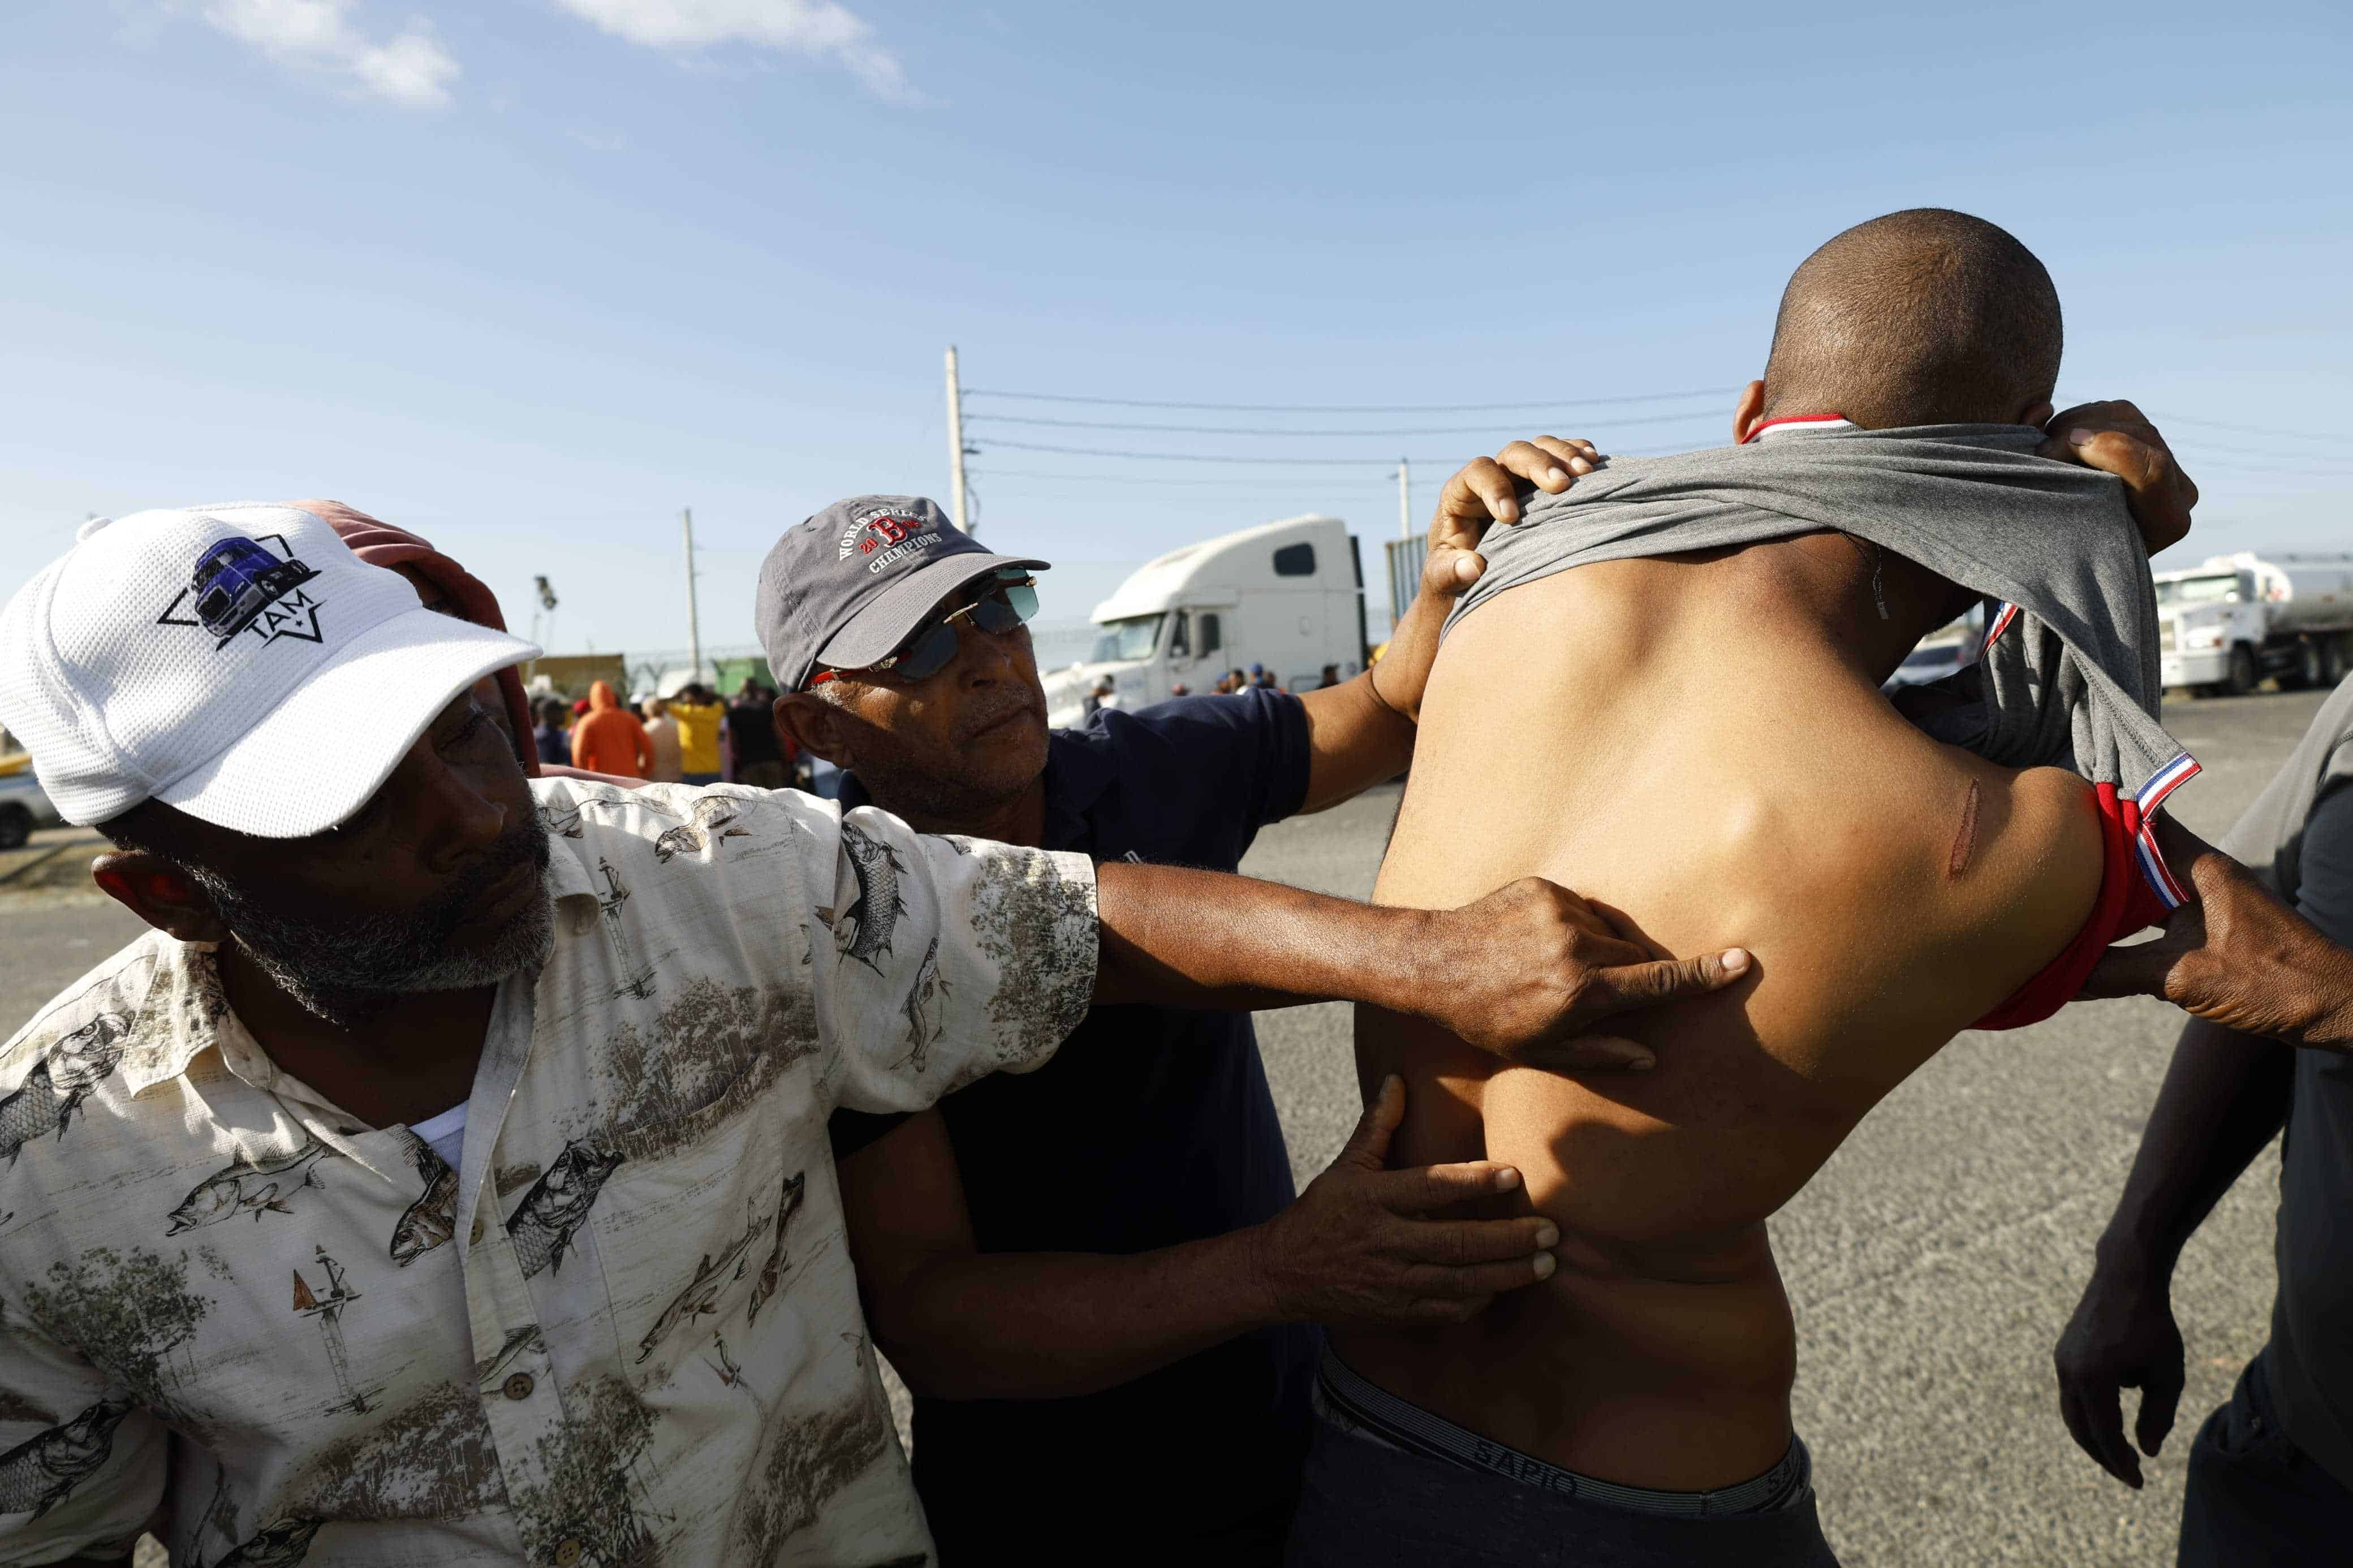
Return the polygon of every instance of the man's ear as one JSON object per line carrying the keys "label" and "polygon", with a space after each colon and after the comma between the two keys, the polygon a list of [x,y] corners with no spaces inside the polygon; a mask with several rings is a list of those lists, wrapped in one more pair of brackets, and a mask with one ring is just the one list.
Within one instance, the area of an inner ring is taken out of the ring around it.
{"label": "man's ear", "polygon": [[848,733],[839,710],[823,700],[805,692],[781,694],[771,707],[776,723],[803,751],[846,769],[853,766]]}
{"label": "man's ear", "polygon": [[1736,403],[1733,428],[1736,445],[1745,443],[1762,416],[1766,404],[1766,383],[1761,380],[1752,380],[1744,388]]}
{"label": "man's ear", "polygon": [[227,940],[230,933],[203,889],[181,868],[160,857],[142,850],[117,850],[96,856],[91,868],[93,879],[100,889],[151,925],[183,942],[216,943]]}

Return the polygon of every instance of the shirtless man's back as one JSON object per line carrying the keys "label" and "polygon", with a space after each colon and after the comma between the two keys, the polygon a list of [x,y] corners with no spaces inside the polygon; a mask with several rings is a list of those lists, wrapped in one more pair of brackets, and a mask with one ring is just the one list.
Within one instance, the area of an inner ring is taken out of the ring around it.
{"label": "shirtless man's back", "polygon": [[[1365,1083],[1402,1073],[1409,1109],[1395,1156],[1416,1163],[1490,1158],[1521,1171],[1525,1202],[1560,1225],[1557,1273],[1461,1327],[1426,1331],[1334,1330],[1324,1400],[1336,1428],[1410,1453],[1486,1466],[1605,1511],[1558,1517],[1563,1530],[1595,1526],[1609,1542],[1562,1542],[1562,1563],[1827,1563],[1788,1417],[1795,1333],[1764,1228],[1871,1108],[1952,1037],[1994,1009],[2071,943],[2093,912],[2104,875],[2103,822],[2089,784],[2056,768],[2010,772],[1932,741],[1896,713],[1877,688],[1915,640],[1972,601],[1968,592],[1846,535],[1816,533],[1738,550],[1582,565],[1502,593],[1458,623],[1431,673],[1411,781],[1375,895],[1380,902],[1450,908],[1529,873],[1571,881],[1670,952],[1746,945],[1756,973],[1715,997],[1648,1014],[1629,1031],[1656,1050],[1647,1074],[1571,1079],[1502,1066],[1409,1019],[1360,1011],[1356,1044]],[[1483,1475],[1419,1548],[1396,1544],[1398,1520],[1366,1521],[1364,1540],[1336,1540],[1333,1472],[1314,1463],[1293,1548],[1296,1562],[1525,1561],[1493,1536],[1525,1489]],[[1788,1507],[1802,1495],[1806,1521],[1767,1534],[1691,1534],[1720,1513]],[[1741,435],[1756,424],[1784,353],[1777,337],[1775,364],[1743,401]],[[1999,419],[2047,418],[2047,378]],[[1700,1516],[1689,1525],[1635,1526],[1643,1511]],[[1417,1478],[1403,1473],[1354,1489],[1395,1496]]]}

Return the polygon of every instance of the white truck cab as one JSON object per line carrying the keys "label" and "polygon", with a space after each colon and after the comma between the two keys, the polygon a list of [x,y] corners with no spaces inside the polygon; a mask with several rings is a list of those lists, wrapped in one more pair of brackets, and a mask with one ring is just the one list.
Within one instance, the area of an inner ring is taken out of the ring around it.
{"label": "white truck cab", "polygon": [[1051,726],[1068,727],[1082,721],[1087,697],[1101,680],[1111,680],[1118,706],[1133,710],[1166,700],[1179,683],[1194,694],[1207,694],[1226,671],[1261,663],[1286,690],[1314,689],[1328,664],[1344,679],[1364,669],[1366,654],[1365,616],[1357,547],[1342,519],[1313,514],[1261,525],[1172,551],[1137,569],[1090,617],[1099,629],[1091,658],[1042,676]]}
{"label": "white truck cab", "polygon": [[2353,555],[2240,552],[2211,557],[2200,566],[2152,574],[2158,614],[2161,673],[2164,686],[2236,694],[2251,690],[2264,676],[2276,676],[2284,687],[2335,686],[2346,671],[2348,632],[2353,632]]}

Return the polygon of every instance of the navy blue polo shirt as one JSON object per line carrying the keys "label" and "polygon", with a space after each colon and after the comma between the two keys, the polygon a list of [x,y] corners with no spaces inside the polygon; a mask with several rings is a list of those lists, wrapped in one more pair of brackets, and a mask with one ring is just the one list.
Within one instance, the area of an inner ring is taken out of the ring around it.
{"label": "navy blue polo shirt", "polygon": [[[1032,1560],[1273,1560],[1294,1500],[1309,1429],[1308,1393],[1318,1336],[1305,1324],[1250,1332],[1098,1395],[1045,1401],[915,1401],[914,1475],[944,1563],[982,1561],[991,1544]],[[985,1079],[941,1102],[981,1252],[1137,1253],[1223,1234],[1270,1219],[1295,1197],[1289,1159],[1249,1016],[1129,1005],[1098,1007],[1041,1069]],[[1261,826],[1297,812],[1306,796],[1310,747],[1299,700],[1274,689],[1176,699],[1135,713],[1106,710],[1050,738],[1043,847],[1232,872]],[[838,1111],[832,1121],[837,1158],[864,1146],[904,1119]],[[844,776],[843,808],[870,800],[852,774]]]}

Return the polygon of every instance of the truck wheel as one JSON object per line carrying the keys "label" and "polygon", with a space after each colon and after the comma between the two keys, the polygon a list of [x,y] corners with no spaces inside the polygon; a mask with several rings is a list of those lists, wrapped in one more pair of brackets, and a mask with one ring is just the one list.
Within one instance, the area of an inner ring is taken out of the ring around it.
{"label": "truck wheel", "polygon": [[0,809],[0,850],[9,850],[20,847],[28,840],[32,830],[31,816],[23,806],[12,805]]}
{"label": "truck wheel", "polygon": [[2344,640],[2338,637],[2329,637],[2321,641],[2321,671],[2318,684],[2333,689],[2345,678],[2347,664]]}
{"label": "truck wheel", "polygon": [[2278,680],[2282,689],[2305,689],[2319,685],[2324,678],[2323,668],[2325,657],[2320,645],[2311,639],[2299,643],[2293,665],[2279,675]]}
{"label": "truck wheel", "polygon": [[2231,653],[2223,689],[2230,695],[2242,696],[2252,692],[2260,678],[2253,650],[2243,644],[2233,646]]}

